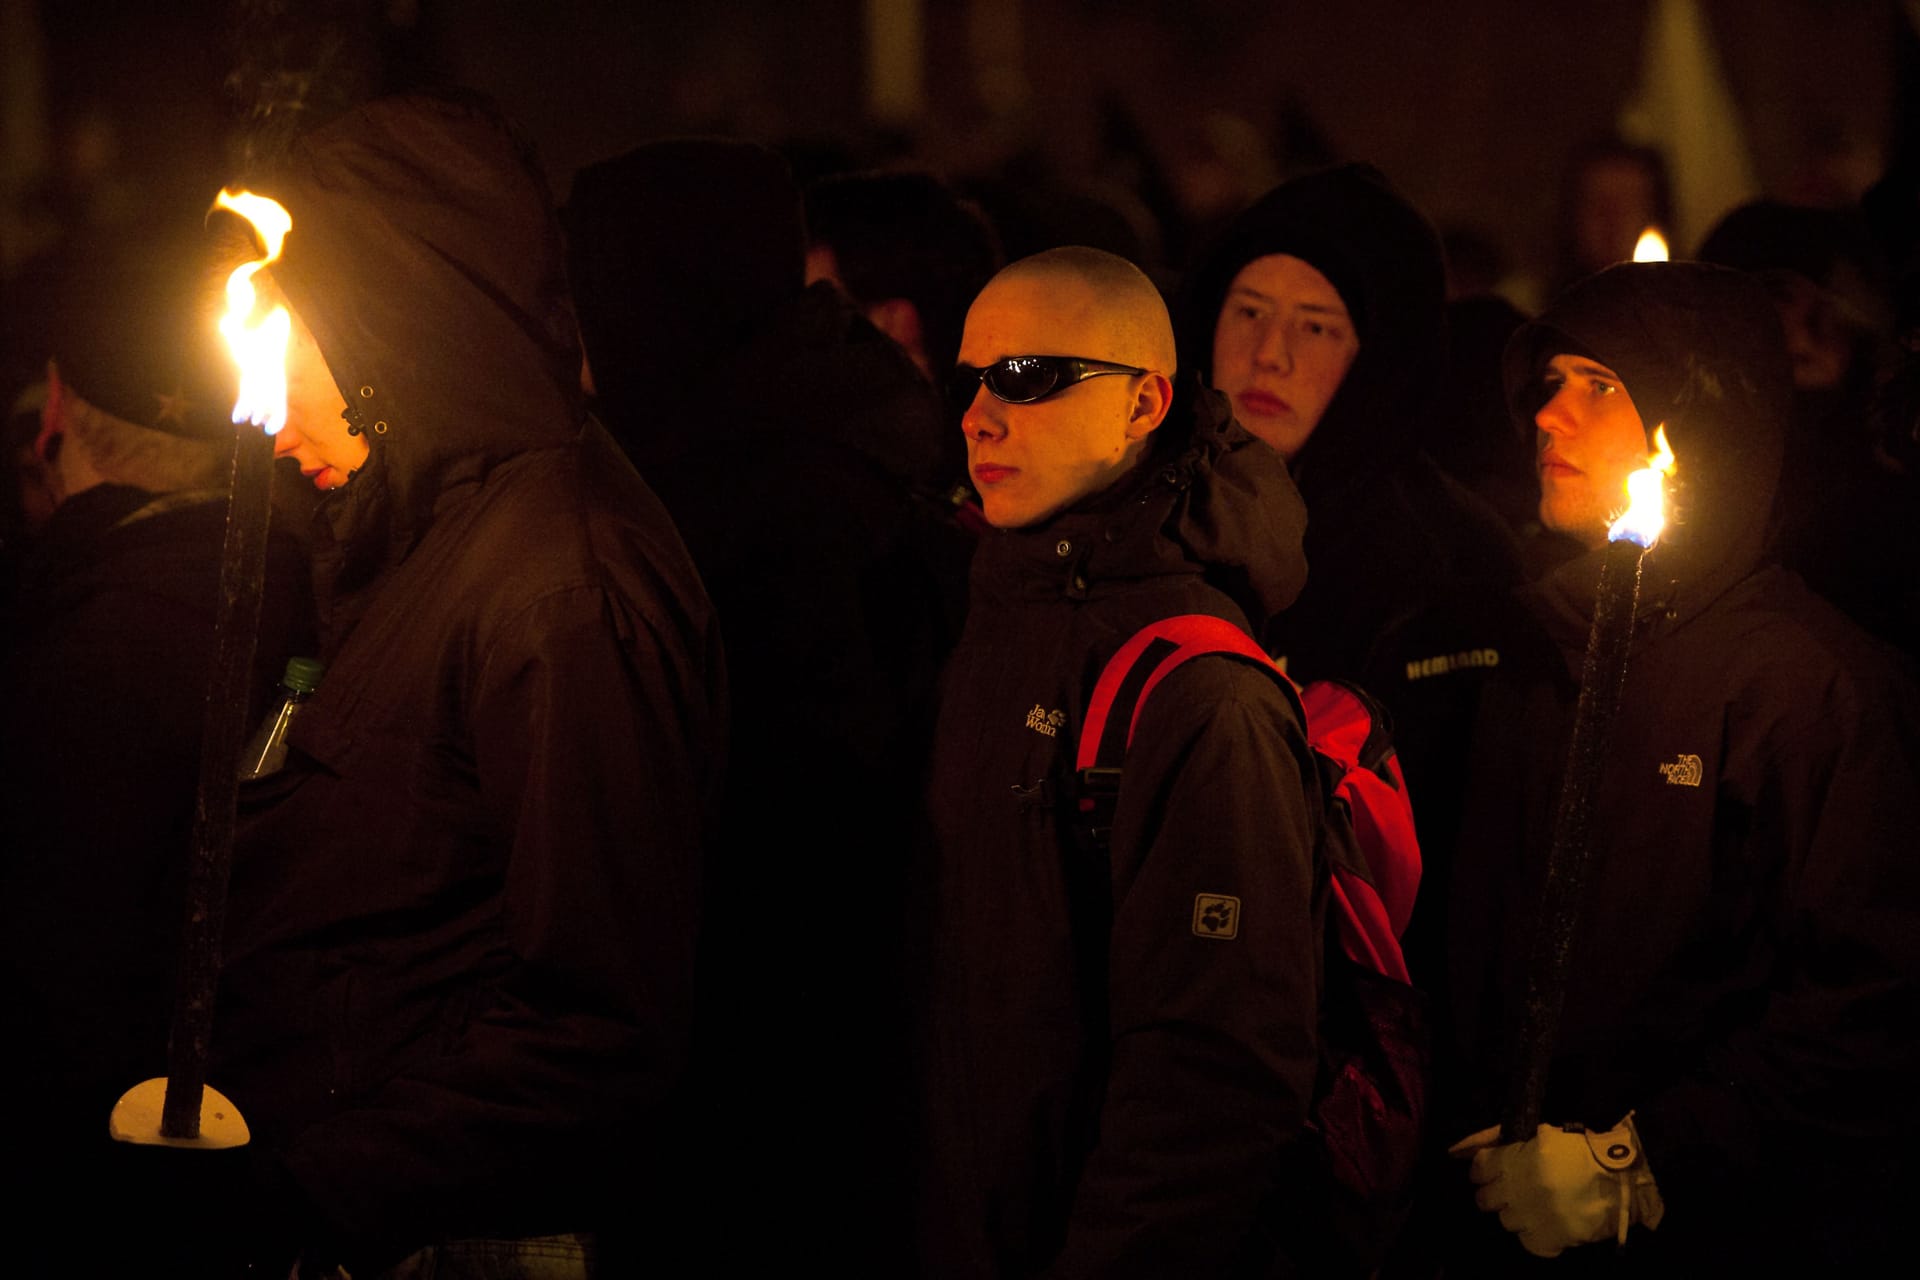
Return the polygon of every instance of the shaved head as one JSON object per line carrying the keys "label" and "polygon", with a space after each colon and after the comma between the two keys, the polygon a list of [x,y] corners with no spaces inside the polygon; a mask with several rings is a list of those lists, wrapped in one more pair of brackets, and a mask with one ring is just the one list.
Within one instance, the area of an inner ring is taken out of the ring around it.
{"label": "shaved head", "polygon": [[1044,299],[1044,312],[1067,324],[1061,338],[1078,354],[1129,364],[1171,375],[1178,361],[1168,309],[1156,286],[1136,265],[1117,255],[1081,245],[1053,249],[1013,262],[996,275],[981,295],[1015,292],[1031,303]]}
{"label": "shaved head", "polygon": [[[1171,409],[1175,347],[1166,305],[1148,278],[1125,259],[1095,249],[1061,248],[1018,261],[994,276],[969,309],[960,351],[962,387],[973,397],[960,423],[968,443],[969,467],[989,522],[1002,529],[1034,526],[1118,481],[1147,456],[1149,439]],[[1015,357],[1048,357],[1092,363],[1033,398],[1002,400],[980,372]]]}

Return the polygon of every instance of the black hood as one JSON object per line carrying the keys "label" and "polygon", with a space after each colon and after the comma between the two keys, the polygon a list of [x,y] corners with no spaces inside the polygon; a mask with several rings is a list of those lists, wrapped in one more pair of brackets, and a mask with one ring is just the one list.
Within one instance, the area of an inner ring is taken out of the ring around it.
{"label": "black hood", "polygon": [[1892,324],[1882,285],[1888,269],[1864,222],[1855,215],[1832,209],[1797,206],[1761,199],[1742,206],[1727,214],[1700,244],[1698,260],[1745,271],[1765,279],[1769,273],[1792,273],[1839,298],[1852,315],[1883,328]]}
{"label": "black hood", "polygon": [[664,421],[656,440],[640,442],[633,455],[638,460],[688,448],[761,448],[752,437],[803,431],[858,452],[899,482],[926,494],[938,494],[964,472],[964,444],[942,401],[895,342],[870,324],[834,285],[820,281],[766,314],[739,347],[715,358],[702,382],[709,392],[709,407],[697,417],[681,420],[709,439],[679,439]]}
{"label": "black hood", "polygon": [[1188,378],[1176,407],[1182,429],[1165,435],[1150,464],[1152,490],[1173,493],[1172,506],[1161,526],[1163,533],[1205,567],[1207,580],[1238,602],[1257,631],[1297,600],[1309,576],[1304,542],[1309,512],[1282,458],[1235,421],[1226,397]]}
{"label": "black hood", "polygon": [[1211,371],[1213,334],[1228,289],[1242,266],[1263,255],[1286,254],[1303,260],[1329,279],[1350,311],[1360,343],[1358,355],[1310,439],[1292,464],[1310,506],[1388,461],[1414,454],[1421,413],[1443,366],[1445,276],[1442,249],[1433,227],[1371,165],[1349,164],[1283,183],[1239,216],[1205,255],[1191,277],[1180,308],[1182,363],[1205,376]]}
{"label": "black hood", "polygon": [[514,454],[574,440],[585,419],[578,341],[566,290],[561,246],[546,187],[525,145],[494,111],[475,98],[415,95],[374,101],[297,140],[277,169],[251,186],[283,204],[293,220],[282,258],[270,270],[312,333],[373,452],[360,477],[321,508],[330,528],[366,572],[403,557],[429,523],[439,502]]}
{"label": "black hood", "polygon": [[602,410],[622,442],[641,420],[674,416],[707,398],[713,388],[705,377],[775,313],[789,306],[804,287],[805,237],[802,200],[784,159],[762,146],[722,140],[678,139],[650,143],[579,172],[563,217],[580,321]]}
{"label": "black hood", "polygon": [[[1644,564],[1643,613],[1660,612],[1671,623],[1695,615],[1761,562],[1792,403],[1790,365],[1776,312],[1763,284],[1742,273],[1704,263],[1618,264],[1570,288],[1543,316],[1517,331],[1504,352],[1504,371],[1508,402],[1516,423],[1531,431],[1534,414],[1547,399],[1541,373],[1556,354],[1586,354],[1618,373],[1650,433],[1663,422],[1677,462],[1669,487],[1669,527]],[[1589,617],[1600,553],[1596,551],[1562,566],[1542,585],[1571,618]]]}

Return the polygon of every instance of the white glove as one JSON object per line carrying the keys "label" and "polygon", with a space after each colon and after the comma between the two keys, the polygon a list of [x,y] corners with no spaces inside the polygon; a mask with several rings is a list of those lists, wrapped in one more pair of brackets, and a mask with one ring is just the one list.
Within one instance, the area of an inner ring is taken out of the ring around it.
{"label": "white glove", "polygon": [[1482,1210],[1498,1213],[1502,1226],[1517,1235],[1523,1248],[1540,1257],[1554,1257],[1569,1247],[1611,1238],[1624,1245],[1631,1223],[1657,1228],[1665,1211],[1629,1113],[1616,1127],[1603,1133],[1588,1132],[1579,1126],[1540,1126],[1534,1139],[1500,1145],[1498,1126],[1474,1134],[1449,1148],[1452,1155],[1472,1158],[1469,1175],[1478,1188],[1475,1201]]}

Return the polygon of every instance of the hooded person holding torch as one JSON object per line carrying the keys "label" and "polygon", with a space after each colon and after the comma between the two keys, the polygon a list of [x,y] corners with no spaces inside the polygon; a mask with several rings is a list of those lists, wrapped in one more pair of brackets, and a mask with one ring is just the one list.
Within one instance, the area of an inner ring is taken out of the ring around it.
{"label": "hooded person holding torch", "polygon": [[630,1209],[660,1150],[662,1114],[687,1052],[701,844],[721,739],[721,662],[707,598],[666,513],[584,408],[577,338],[546,189],[522,144],[488,107],[462,98],[418,96],[373,102],[308,135],[252,187],[291,215],[282,257],[261,277],[293,312],[288,421],[275,443],[325,495],[314,520],[315,581],[326,673],[293,726],[285,769],[242,788],[212,1071],[249,1120],[268,1181],[254,1260],[345,1261],[357,1275],[432,1245],[445,1275],[463,1250],[494,1256],[536,1237],[541,1258],[580,1260],[614,1200]]}
{"label": "hooded person holding torch", "polygon": [[1695,263],[1618,265],[1575,287],[1507,347],[1506,382],[1516,417],[1536,427],[1542,523],[1590,548],[1522,592],[1535,630],[1511,641],[1482,701],[1450,917],[1452,995],[1459,1057],[1453,1133],[1499,1117],[1514,1074],[1514,1040],[1552,824],[1610,522],[1626,504],[1626,475],[1645,466],[1662,424],[1676,460],[1665,533],[1646,556],[1618,720],[1592,782],[1591,867],[1572,933],[1563,1011],[1546,1081],[1543,1125],[1525,1141],[1503,1144],[1493,1129],[1459,1142],[1481,1214],[1456,1217],[1453,1264],[1482,1275],[1576,1250],[1560,1267],[1699,1275],[1712,1268],[1867,1265],[1892,1241],[1901,1187],[1912,1188],[1909,1143],[1920,1130],[1920,867],[1910,850],[1919,815],[1915,693],[1884,651],[1762,554],[1791,399],[1786,350],[1764,288],[1739,273]]}

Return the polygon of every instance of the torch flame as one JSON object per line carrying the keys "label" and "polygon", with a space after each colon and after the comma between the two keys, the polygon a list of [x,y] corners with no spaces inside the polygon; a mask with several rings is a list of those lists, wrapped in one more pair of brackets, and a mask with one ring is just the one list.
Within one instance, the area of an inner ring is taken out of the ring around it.
{"label": "torch flame", "polygon": [[1629,500],[1627,510],[1609,527],[1609,541],[1630,541],[1645,549],[1651,548],[1663,532],[1666,523],[1664,495],[1665,480],[1675,469],[1675,456],[1669,447],[1663,424],[1656,429],[1654,440],[1655,451],[1649,458],[1649,467],[1631,473],[1626,480]]}
{"label": "torch flame", "polygon": [[1669,262],[1670,256],[1668,245],[1665,239],[1656,227],[1648,226],[1637,240],[1632,257],[1633,262]]}
{"label": "torch flame", "polygon": [[253,319],[258,297],[251,277],[278,258],[292,219],[283,206],[269,198],[247,193],[222,190],[214,203],[248,220],[267,249],[264,258],[242,264],[231,273],[226,284],[227,310],[218,325],[240,370],[240,385],[232,415],[234,423],[248,422],[263,427],[268,435],[276,434],[287,421],[287,388],[285,360],[292,322],[286,307],[278,306],[257,323]]}

